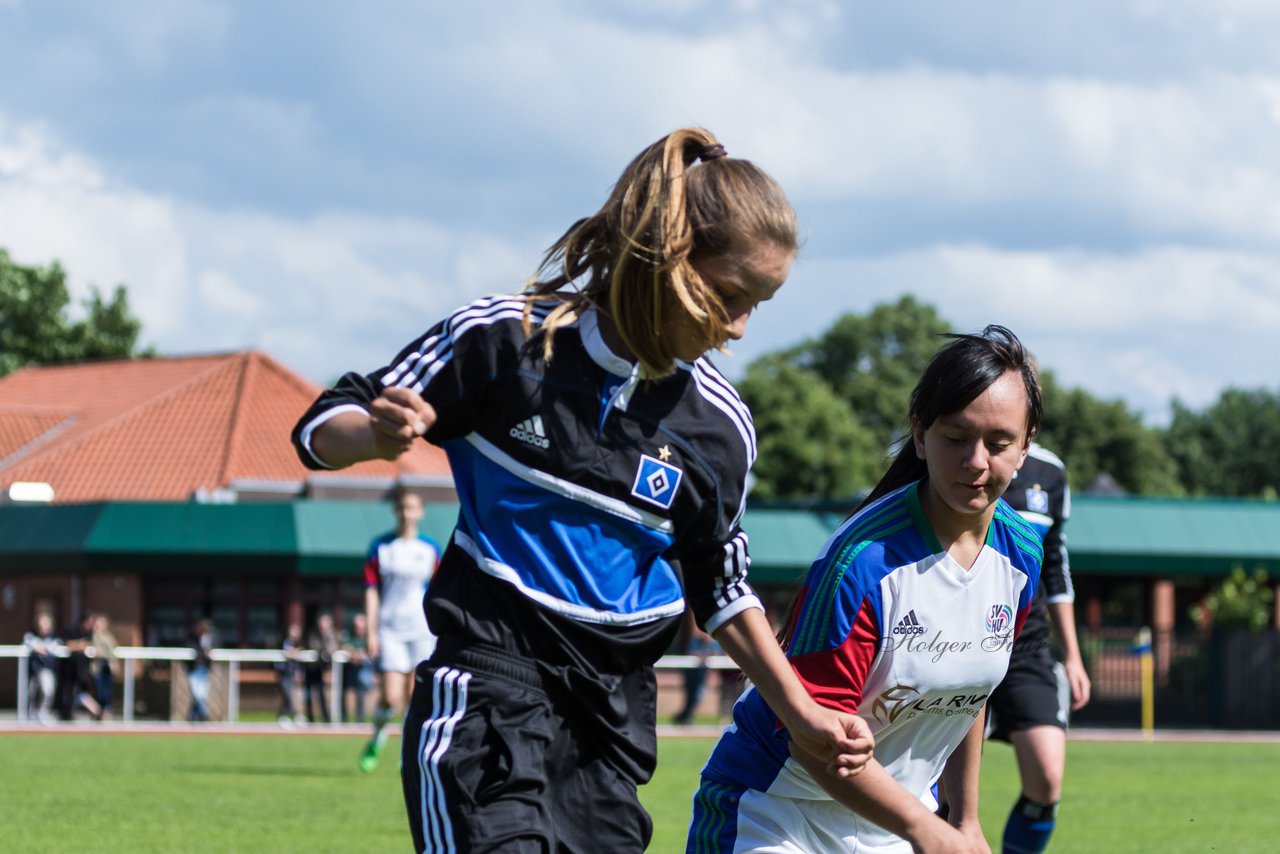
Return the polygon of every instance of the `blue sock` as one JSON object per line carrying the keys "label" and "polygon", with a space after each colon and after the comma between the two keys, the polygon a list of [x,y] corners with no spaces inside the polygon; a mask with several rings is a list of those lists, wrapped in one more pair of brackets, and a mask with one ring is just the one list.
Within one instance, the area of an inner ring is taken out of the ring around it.
{"label": "blue sock", "polygon": [[1010,813],[1005,829],[1002,842],[1002,854],[1037,854],[1046,850],[1056,823],[1057,803],[1044,804],[1030,800],[1024,795],[1019,798]]}

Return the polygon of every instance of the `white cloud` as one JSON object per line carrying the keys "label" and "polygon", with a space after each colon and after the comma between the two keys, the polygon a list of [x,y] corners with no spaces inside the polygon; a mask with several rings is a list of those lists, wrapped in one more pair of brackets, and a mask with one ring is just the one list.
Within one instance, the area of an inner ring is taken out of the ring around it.
{"label": "white cloud", "polygon": [[481,293],[517,289],[533,268],[530,255],[497,236],[455,230],[423,221],[345,213],[296,218],[182,205],[111,181],[89,158],[66,150],[40,129],[0,126],[0,230],[11,253],[21,263],[46,265],[56,259],[66,268],[74,300],[87,295],[89,285],[127,284],[133,309],[143,322],[143,339],[169,354],[261,347],[304,374],[322,382],[344,369],[373,370],[449,309]]}
{"label": "white cloud", "polygon": [[101,185],[101,176],[86,158],[65,150],[56,150],[49,138],[50,133],[46,128],[33,124],[19,126],[6,122],[0,115],[0,180],[19,182],[34,188],[48,187],[52,189],[97,191]]}
{"label": "white cloud", "polygon": [[[722,26],[704,31],[621,23],[601,15],[564,16],[555,6],[486,20],[468,32],[455,20],[449,33],[462,37],[425,53],[410,31],[388,38],[398,61],[352,70],[385,110],[400,110],[406,125],[416,122],[402,107],[429,98],[418,115],[438,128],[439,110],[458,119],[449,132],[478,137],[472,158],[449,152],[478,181],[491,164],[504,172],[523,161],[586,159],[593,184],[556,186],[569,170],[547,170],[545,193],[575,195],[612,178],[638,147],[679,124],[702,123],[718,133],[732,153],[753,158],[779,177],[799,204],[888,206],[883,215],[909,225],[921,207],[950,211],[950,218],[1000,225],[1011,209],[1027,209],[1050,230],[1057,216],[1113,222],[1134,240],[1168,242],[1194,231],[1224,242],[1280,240],[1280,147],[1274,145],[1280,68],[1245,71],[1191,68],[1183,77],[1124,78],[913,64],[869,68],[827,63],[814,48],[832,38],[825,25],[839,15],[804,5],[724,18]],[[1179,28],[1214,20],[1218,14],[1201,5],[1186,12],[1156,3],[1137,19],[1180,21]],[[1235,14],[1272,17],[1248,4],[1237,4]],[[412,132],[430,140],[432,129],[419,125]]]}
{"label": "white cloud", "polygon": [[58,260],[67,271],[74,304],[87,296],[91,283],[107,293],[116,283],[128,283],[133,309],[143,321],[147,334],[163,339],[175,331],[184,320],[182,307],[170,299],[172,285],[186,277],[185,242],[174,226],[172,204],[166,199],[108,182],[87,156],[60,148],[45,129],[32,126],[16,127],[0,118],[0,230],[6,247],[18,262],[43,266]]}
{"label": "white cloud", "polygon": [[264,306],[262,297],[257,295],[235,278],[218,270],[205,270],[196,276],[195,289],[201,303],[216,315],[224,315],[244,317],[254,317],[260,314]]}
{"label": "white cloud", "polygon": [[1010,326],[1066,386],[1083,387],[1099,397],[1124,399],[1153,423],[1165,421],[1174,395],[1196,408],[1209,404],[1227,386],[1276,388],[1274,364],[1269,355],[1280,320],[1280,254],[1155,247],[1124,256],[1078,250],[1041,252],[1009,251],[980,246],[937,246],[887,255],[804,262],[798,265],[789,284],[753,320],[747,339],[735,346],[734,374],[753,356],[784,341],[819,334],[840,312],[866,312],[872,305],[910,294],[934,306],[955,328],[974,331],[991,322]]}
{"label": "white cloud", "polygon": [[[329,8],[323,17],[301,2],[252,6],[192,0],[184,6],[125,3],[55,27],[25,6],[0,48],[31,66],[21,89],[0,81],[0,243],[27,264],[62,260],[77,292],[126,281],[148,341],[168,352],[259,346],[318,381],[348,367],[373,368],[448,309],[482,293],[515,289],[530,274],[545,243],[600,202],[628,157],[671,127],[698,122],[716,130],[732,154],[753,158],[783,181],[812,232],[791,283],[756,319],[729,368],[735,373],[754,354],[816,334],[836,314],[914,292],[961,328],[1003,321],[1023,335],[1061,379],[1104,396],[1121,396],[1158,419],[1172,394],[1202,406],[1227,384],[1269,384],[1273,330],[1280,327],[1280,64],[1273,49],[1280,8],[1263,0],[975,6],[948,20],[932,1],[888,4],[667,2],[639,12],[630,3],[563,2],[505,7],[396,4]],[[40,79],[39,98],[27,96],[27,79]]]}

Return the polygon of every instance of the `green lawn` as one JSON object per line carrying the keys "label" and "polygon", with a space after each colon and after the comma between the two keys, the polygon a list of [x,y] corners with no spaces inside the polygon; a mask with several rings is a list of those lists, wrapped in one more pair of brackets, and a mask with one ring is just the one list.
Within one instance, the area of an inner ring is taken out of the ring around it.
{"label": "green lawn", "polygon": [[[333,736],[0,734],[0,848],[6,852],[293,851],[406,851],[407,834],[394,757],[369,777],[354,768],[362,737]],[[1069,750],[1068,784],[1053,852],[1269,852],[1280,850],[1276,792],[1280,790],[1280,744],[1114,744],[1071,742]],[[654,852],[681,851],[697,773],[712,742],[706,739],[663,738],[659,773],[641,794],[655,821]],[[984,766],[983,815],[989,838],[997,838],[1017,786],[1011,751],[1006,745],[990,744]]]}
{"label": "green lawn", "polygon": [[[1057,831],[1049,850],[1058,854],[1110,854],[1166,852],[1278,852],[1280,842],[1280,744],[1102,743],[1071,741],[1068,750],[1067,778]],[[697,774],[705,758],[709,743],[695,740],[663,739],[658,773],[643,797],[655,820],[654,852],[681,851]],[[985,750],[980,804],[984,830],[996,854],[1005,819],[1018,793],[1017,771],[1011,747],[1002,743],[988,743]]]}

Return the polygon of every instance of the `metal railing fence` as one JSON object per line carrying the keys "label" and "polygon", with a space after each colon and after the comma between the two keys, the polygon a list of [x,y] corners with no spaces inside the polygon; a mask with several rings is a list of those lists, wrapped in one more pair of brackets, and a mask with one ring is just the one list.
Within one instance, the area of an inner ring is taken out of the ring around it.
{"label": "metal railing fence", "polygon": [[[313,650],[301,650],[295,653],[287,653],[278,649],[215,649],[210,652],[211,661],[226,663],[228,668],[228,692],[226,708],[226,722],[237,722],[240,710],[240,664],[280,664],[285,662],[314,663],[320,660],[320,654]],[[122,721],[134,722],[139,662],[152,661],[185,662],[195,660],[195,650],[182,647],[157,647],[117,646],[113,652],[122,663]],[[0,659],[17,658],[17,717],[20,722],[29,721],[30,689],[29,649],[24,645],[0,645]],[[338,650],[329,657],[330,678],[327,701],[331,721],[341,720],[343,693],[342,666],[352,659],[348,652]],[[654,666],[659,669],[689,669],[704,664],[711,670],[738,670],[737,666],[729,656],[716,655],[705,658],[689,655],[666,655]],[[61,659],[73,654],[65,645],[53,648],[53,653]],[[90,658],[96,657],[91,648],[84,653]]]}

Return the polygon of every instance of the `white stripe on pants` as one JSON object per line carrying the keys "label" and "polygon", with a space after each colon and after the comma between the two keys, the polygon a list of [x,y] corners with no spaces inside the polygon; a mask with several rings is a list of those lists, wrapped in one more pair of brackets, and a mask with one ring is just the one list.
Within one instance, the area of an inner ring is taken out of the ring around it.
{"label": "white stripe on pants", "polygon": [[446,666],[436,669],[433,679],[432,698],[432,714],[422,725],[418,745],[418,761],[420,773],[420,800],[423,834],[427,852],[449,852],[454,850],[454,841],[439,766],[441,758],[450,745],[454,728],[465,712],[467,701],[467,686],[472,674]]}

